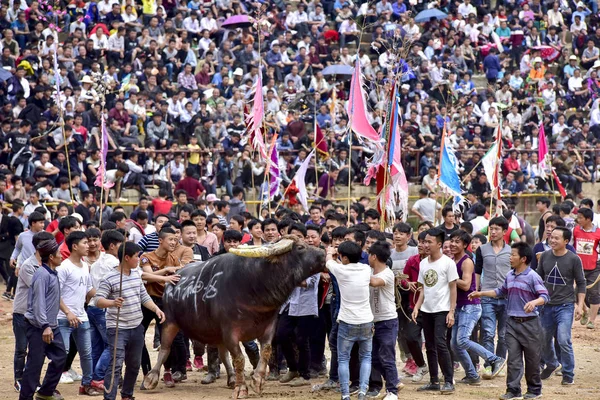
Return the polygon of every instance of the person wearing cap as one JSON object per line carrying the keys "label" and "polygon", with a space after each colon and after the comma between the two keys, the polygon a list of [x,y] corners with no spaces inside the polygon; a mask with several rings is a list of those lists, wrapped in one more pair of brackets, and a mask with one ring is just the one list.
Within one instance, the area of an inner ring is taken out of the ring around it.
{"label": "person wearing cap", "polygon": [[540,57],[535,57],[533,60],[529,74],[529,79],[534,82],[536,83],[543,79],[546,72],[546,68],[543,61]]}
{"label": "person wearing cap", "polygon": [[572,18],[572,22],[575,22],[575,17],[579,17],[583,22],[587,16],[593,13],[592,12],[588,7],[587,7],[583,1],[579,1],[576,6],[577,10],[573,12],[571,18]]}
{"label": "person wearing cap", "polygon": [[[29,299],[25,319],[27,326],[28,350],[27,360],[23,374],[19,396],[19,400],[31,400],[35,394],[37,400],[56,400],[64,398],[55,392],[63,371],[67,356],[62,336],[58,326],[58,317],[60,302],[60,286],[56,268],[61,264],[62,260],[58,244],[53,239],[41,242],[36,249],[40,257],[41,267],[36,270],[31,281]],[[42,385],[36,392],[46,356],[50,359]]]}

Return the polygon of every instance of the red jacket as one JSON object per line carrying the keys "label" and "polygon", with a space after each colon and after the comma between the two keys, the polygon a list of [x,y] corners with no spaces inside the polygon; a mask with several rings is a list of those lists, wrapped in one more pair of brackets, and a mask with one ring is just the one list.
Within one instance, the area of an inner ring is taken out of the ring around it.
{"label": "red jacket", "polygon": [[[408,259],[405,265],[403,273],[408,275],[408,279],[401,282],[404,288],[408,288],[408,282],[417,282],[419,274],[421,258],[420,254],[416,254]],[[410,306],[411,310],[415,308],[415,304],[418,300],[419,292],[413,293],[411,291],[411,295],[409,296],[410,302]]]}

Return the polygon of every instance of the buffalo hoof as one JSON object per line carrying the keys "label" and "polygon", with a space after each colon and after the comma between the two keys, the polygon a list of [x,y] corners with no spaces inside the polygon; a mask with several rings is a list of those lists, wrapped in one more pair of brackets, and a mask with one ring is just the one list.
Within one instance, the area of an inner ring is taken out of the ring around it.
{"label": "buffalo hoof", "polygon": [[244,399],[248,398],[248,389],[247,387],[244,383],[243,385],[235,387],[232,395],[232,399],[236,400],[237,399]]}
{"label": "buffalo hoof", "polygon": [[159,376],[158,372],[150,371],[146,376],[142,382],[141,389],[142,390],[151,390],[155,389],[157,385],[159,380]]}
{"label": "buffalo hoof", "polygon": [[255,392],[256,393],[260,395],[262,392],[265,381],[265,380],[259,373],[255,373],[253,376],[253,385],[252,387]]}
{"label": "buffalo hoof", "polygon": [[230,376],[228,376],[227,381],[227,386],[230,388],[235,388],[236,384],[236,379],[234,375]]}

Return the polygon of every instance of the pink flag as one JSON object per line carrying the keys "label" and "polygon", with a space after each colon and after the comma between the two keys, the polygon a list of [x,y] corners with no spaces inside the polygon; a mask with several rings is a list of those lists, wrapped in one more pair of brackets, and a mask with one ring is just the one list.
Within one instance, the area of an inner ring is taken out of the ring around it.
{"label": "pink flag", "polygon": [[358,135],[374,142],[379,142],[379,136],[375,130],[371,125],[367,117],[367,112],[362,83],[362,78],[360,62],[357,57],[357,60],[352,78],[349,98],[348,103],[347,111],[351,124],[350,128]]}
{"label": "pink flag", "polygon": [[264,142],[262,130],[264,117],[264,104],[261,73],[259,73],[255,87],[255,95],[251,113],[247,112],[245,117],[247,126],[247,130],[249,134],[249,140],[254,150],[259,152],[262,160],[266,160],[268,156],[267,155],[266,147]]}
{"label": "pink flag", "polygon": [[539,135],[538,150],[538,164],[540,168],[541,177],[544,178],[546,175],[547,166],[546,162],[546,158],[548,154],[548,150],[546,137],[543,123],[540,123]]}

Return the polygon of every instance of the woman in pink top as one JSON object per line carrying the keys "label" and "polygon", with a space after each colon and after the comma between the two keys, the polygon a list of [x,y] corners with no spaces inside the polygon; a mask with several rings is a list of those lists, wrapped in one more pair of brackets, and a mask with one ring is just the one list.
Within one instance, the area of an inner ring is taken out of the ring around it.
{"label": "woman in pink top", "polygon": [[212,255],[218,251],[219,251],[219,242],[217,237],[214,233],[206,231],[206,220],[207,214],[202,210],[195,210],[191,215],[192,221],[196,224],[197,230],[197,243],[207,248],[209,253]]}

